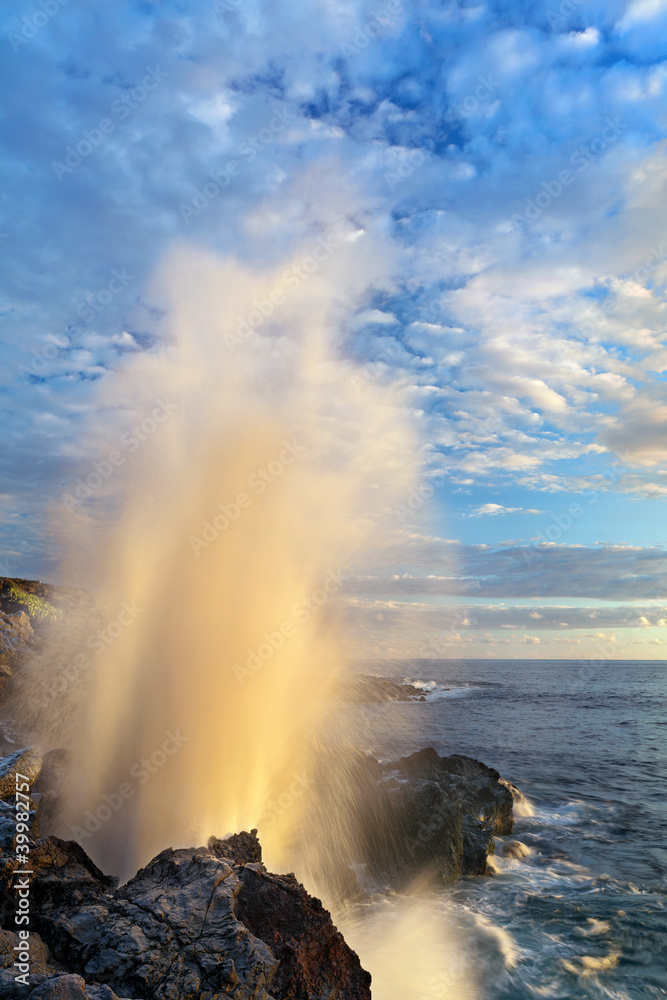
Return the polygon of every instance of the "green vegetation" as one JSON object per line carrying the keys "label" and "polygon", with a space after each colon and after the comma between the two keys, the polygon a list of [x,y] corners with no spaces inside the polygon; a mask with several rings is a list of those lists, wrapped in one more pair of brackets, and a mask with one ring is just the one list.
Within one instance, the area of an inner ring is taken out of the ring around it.
{"label": "green vegetation", "polygon": [[23,590],[15,584],[10,584],[3,591],[3,596],[7,597],[8,599],[24,606],[30,617],[37,620],[53,622],[61,618],[64,612],[56,608],[45,599],[29,593]]}

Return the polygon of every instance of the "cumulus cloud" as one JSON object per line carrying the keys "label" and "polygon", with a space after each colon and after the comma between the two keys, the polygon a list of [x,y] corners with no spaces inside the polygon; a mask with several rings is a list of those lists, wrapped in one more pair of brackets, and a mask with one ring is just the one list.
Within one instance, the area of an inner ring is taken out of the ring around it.
{"label": "cumulus cloud", "polygon": [[545,513],[538,509],[523,508],[515,507],[508,507],[494,503],[486,503],[472,510],[467,516],[474,517],[486,515],[494,515],[514,513],[535,514]]}
{"label": "cumulus cloud", "polygon": [[[150,274],[173,242],[186,241],[271,268],[344,218],[352,233],[372,235],[375,277],[355,311],[340,317],[340,351],[365,364],[366,379],[395,381],[422,434],[424,467],[465,491],[463,512],[490,533],[499,514],[538,514],[532,493],[612,492],[657,500],[665,496],[666,383],[667,179],[664,111],[667,69],[660,46],[666,12],[660,0],[614,1],[566,12],[528,3],[518,21],[511,4],[468,8],[426,0],[418,8],[397,4],[379,26],[372,1],[220,5],[167,3],[67,6],[29,38],[22,36],[23,13],[6,6],[0,17],[6,43],[0,78],[13,95],[5,110],[0,235],[7,335],[1,347],[0,402],[3,426],[1,522],[16,572],[47,576],[53,564],[44,512],[76,461],[95,385],[134,352],[150,352],[162,334],[162,320],[150,291]],[[659,595],[666,571],[660,550],[601,547],[460,546],[434,532],[386,539],[395,574],[360,573],[358,586],[398,594],[540,597],[545,595],[640,600]],[[142,83],[150,72],[159,84],[149,91]]]}
{"label": "cumulus cloud", "polygon": [[[429,544],[429,539],[407,533],[403,550],[398,536],[388,551],[394,561],[403,563],[404,571],[390,575],[357,575],[348,580],[347,589],[357,594],[428,595],[433,597],[532,598],[572,597],[628,601],[665,599],[667,595],[667,552],[661,547],[649,548],[609,545],[584,546],[549,543],[496,547],[488,545],[463,545],[456,543]],[[438,562],[446,559],[447,573],[438,572]]]}

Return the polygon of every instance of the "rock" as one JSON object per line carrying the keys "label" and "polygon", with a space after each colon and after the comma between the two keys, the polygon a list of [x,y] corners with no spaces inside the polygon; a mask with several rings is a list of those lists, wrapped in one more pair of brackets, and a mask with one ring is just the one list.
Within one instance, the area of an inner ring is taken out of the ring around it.
{"label": "rock", "polygon": [[[123,1000],[109,986],[97,984],[87,984],[81,976],[74,974],[56,975],[44,981],[29,994],[29,1000]],[[21,995],[25,997],[25,990]]]}
{"label": "rock", "polygon": [[[16,773],[23,775],[31,788],[39,776],[42,765],[42,753],[37,747],[28,747],[0,759],[0,799],[9,799],[13,801],[16,793]],[[20,778],[20,784],[24,783]]]}
{"label": "rock", "polygon": [[279,999],[325,996],[329,1000],[361,1000],[369,996],[371,976],[362,969],[358,957],[347,945],[319,900],[310,896],[292,874],[279,876],[268,873],[261,863],[261,846],[254,830],[249,834],[244,832],[214,843],[211,848],[217,856],[233,858],[240,867],[238,873],[242,886],[237,898],[236,913],[244,925],[267,945],[280,964],[271,984],[271,994]]}
{"label": "rock", "polygon": [[65,749],[54,749],[44,755],[41,771],[32,789],[33,794],[38,803],[38,823],[40,834],[45,837],[56,828],[58,819],[66,798],[68,771],[68,755]]}
{"label": "rock", "polygon": [[533,853],[530,847],[519,841],[511,840],[502,844],[500,853],[505,857],[518,860],[528,857]]}
{"label": "rock", "polygon": [[[111,1000],[128,996],[165,1000],[216,1000],[232,996],[238,1000],[300,1000],[325,996],[331,1000],[370,1000],[370,979],[318,900],[311,898],[293,876],[271,876],[261,863],[261,848],[254,834],[242,833],[221,842],[212,837],[211,847],[164,851],[121,889],[95,866],[79,845],[50,837],[31,845],[31,907],[37,929],[49,946],[54,962],[71,974],[40,983],[35,998],[85,997],[89,1000]],[[5,856],[0,882],[6,919],[14,905],[10,884],[14,860]],[[105,994],[103,984],[114,992]]]}
{"label": "rock", "polygon": [[[15,977],[18,973],[14,965],[17,960],[17,953],[15,949],[20,943],[19,935],[10,931],[0,930],[0,996],[9,1000],[16,998],[24,998],[28,995],[28,991],[24,985],[15,981]],[[29,979],[31,989],[47,978],[55,974],[56,970],[48,964],[48,950],[38,934],[31,932],[29,939],[30,968]]]}
{"label": "rock", "polygon": [[271,875],[257,865],[247,865],[238,873],[242,886],[237,903],[237,916],[253,934],[266,943],[280,963],[271,984],[271,994],[281,1000],[296,998],[325,997],[329,1000],[365,1000],[370,997],[371,975],[363,970],[358,957],[347,945],[319,900],[309,896],[293,875]]}
{"label": "rock", "polygon": [[256,835],[258,830],[253,830],[249,833],[243,832],[231,836],[222,841],[214,837],[210,838],[208,846],[216,856],[230,859],[234,864],[262,863],[262,852],[260,843]]}
{"label": "rock", "polygon": [[389,678],[366,675],[359,675],[341,682],[336,693],[338,700],[350,702],[368,703],[425,700],[422,690],[411,684],[401,684]]}
{"label": "rock", "polygon": [[22,654],[29,653],[38,643],[29,616],[22,610],[12,614],[0,612],[0,653],[15,653]]}
{"label": "rock", "polygon": [[344,789],[346,798],[339,810],[350,818],[353,847],[332,845],[326,879],[331,885],[336,870],[349,873],[348,865],[362,866],[371,883],[369,890],[390,886],[400,889],[416,878],[428,878],[440,883],[451,882],[464,875],[487,874],[487,856],[495,851],[493,836],[511,834],[513,824],[511,792],[499,781],[499,773],[474,759],[458,755],[441,758],[433,748],[427,748],[404,758],[383,764],[368,756],[353,751],[324,757],[314,779],[319,789],[313,814],[309,821],[314,829],[326,830],[331,817],[317,814],[318,800],[325,803]]}
{"label": "rock", "polygon": [[[487,856],[495,850],[493,835],[511,834],[513,823],[511,793],[500,782],[498,772],[471,758],[459,755],[441,758],[433,748],[427,748],[383,767],[383,780],[378,787],[385,806],[379,813],[382,829],[371,823],[368,844],[371,866],[377,871],[394,874],[400,880],[431,869],[440,881],[449,882],[463,875],[486,874]],[[386,850],[387,828],[392,830],[391,847]]]}
{"label": "rock", "polygon": [[33,787],[33,792],[53,792],[57,794],[62,793],[66,782],[68,762],[68,755],[65,749],[55,749],[44,754],[40,773]]}
{"label": "rock", "polygon": [[86,1000],[85,983],[81,976],[71,974],[67,974],[48,979],[29,994],[30,1000]]}
{"label": "rock", "polygon": [[[102,873],[78,844],[49,837],[39,841],[32,839],[29,854],[31,866],[34,872],[30,886],[32,915],[35,927],[54,954],[52,915],[64,908],[93,903],[118,884],[118,879]],[[11,885],[14,869],[18,866],[13,850],[0,856],[0,923],[6,926],[14,919],[15,900]]]}
{"label": "rock", "polygon": [[116,993],[112,991],[107,985],[92,984],[90,985],[86,984],[85,989],[85,994],[86,1000],[125,1000],[125,998],[119,998]]}

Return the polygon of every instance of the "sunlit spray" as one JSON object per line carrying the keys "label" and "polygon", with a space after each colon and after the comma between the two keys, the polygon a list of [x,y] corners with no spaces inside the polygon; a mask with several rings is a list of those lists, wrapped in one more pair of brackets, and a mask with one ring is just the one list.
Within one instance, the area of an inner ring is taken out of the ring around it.
{"label": "sunlit spray", "polygon": [[61,825],[63,835],[74,831],[97,862],[126,876],[164,847],[190,844],[245,828],[259,827],[267,860],[278,859],[287,833],[298,822],[303,800],[312,795],[310,767],[333,680],[341,669],[341,602],[348,577],[362,561],[381,560],[383,528],[395,499],[406,494],[413,477],[415,444],[393,393],[346,361],[335,345],[337,323],[360,291],[361,241],[340,232],[329,242],[338,253],[313,271],[304,253],[275,273],[254,274],[248,268],[187,249],[176,250],[165,263],[153,289],[165,304],[168,320],[160,348],[133,356],[107,379],[97,405],[106,425],[91,431],[96,465],[117,463],[81,508],[61,518],[75,540],[67,562],[71,573],[104,596],[105,609],[127,608],[120,624],[98,638],[87,701],[74,732],[72,805]]}
{"label": "sunlit spray", "polygon": [[[364,744],[365,735],[350,727],[329,739],[331,694],[344,669],[344,594],[350,575],[380,569],[394,508],[415,485],[416,444],[398,394],[372,369],[356,366],[340,351],[340,325],[387,262],[354,231],[342,228],[327,244],[270,274],[186,248],[176,249],[163,264],[152,291],[166,313],[158,348],[134,354],[105,379],[89,429],[81,475],[63,493],[58,529],[69,545],[63,573],[101,596],[92,611],[69,617],[56,655],[45,656],[41,673],[28,687],[45,745],[68,745],[72,760],[70,800],[56,832],[79,841],[101,867],[126,877],[167,846],[186,846],[257,826],[268,867],[294,871],[344,919],[345,890],[336,874],[355,853],[357,812],[350,808],[346,752]],[[85,658],[79,674],[62,681],[67,644]],[[324,752],[331,763],[325,796],[316,778]]]}

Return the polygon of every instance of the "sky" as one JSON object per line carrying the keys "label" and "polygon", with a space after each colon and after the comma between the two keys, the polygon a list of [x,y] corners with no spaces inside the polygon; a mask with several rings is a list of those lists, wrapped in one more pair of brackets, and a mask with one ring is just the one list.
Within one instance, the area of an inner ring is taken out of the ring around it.
{"label": "sky", "polygon": [[370,379],[395,382],[413,413],[423,447],[421,483],[396,510],[390,570],[347,582],[350,617],[371,634],[370,655],[513,658],[662,658],[667,640],[667,557],[664,526],[667,491],[667,348],[664,342],[667,265],[667,2],[663,0],[557,0],[478,3],[384,0],[129,2],[90,6],[81,0],[20,2],[1,13],[3,106],[0,145],[0,410],[0,573],[53,580],[55,557],[47,510],[67,479],[97,387],[126,355],[156,348],[149,280],[170,244],[180,241],[274,266],[290,241],[316,238],[321,192],[395,261],[391,277],[370,288],[347,321],[346,349]]}

